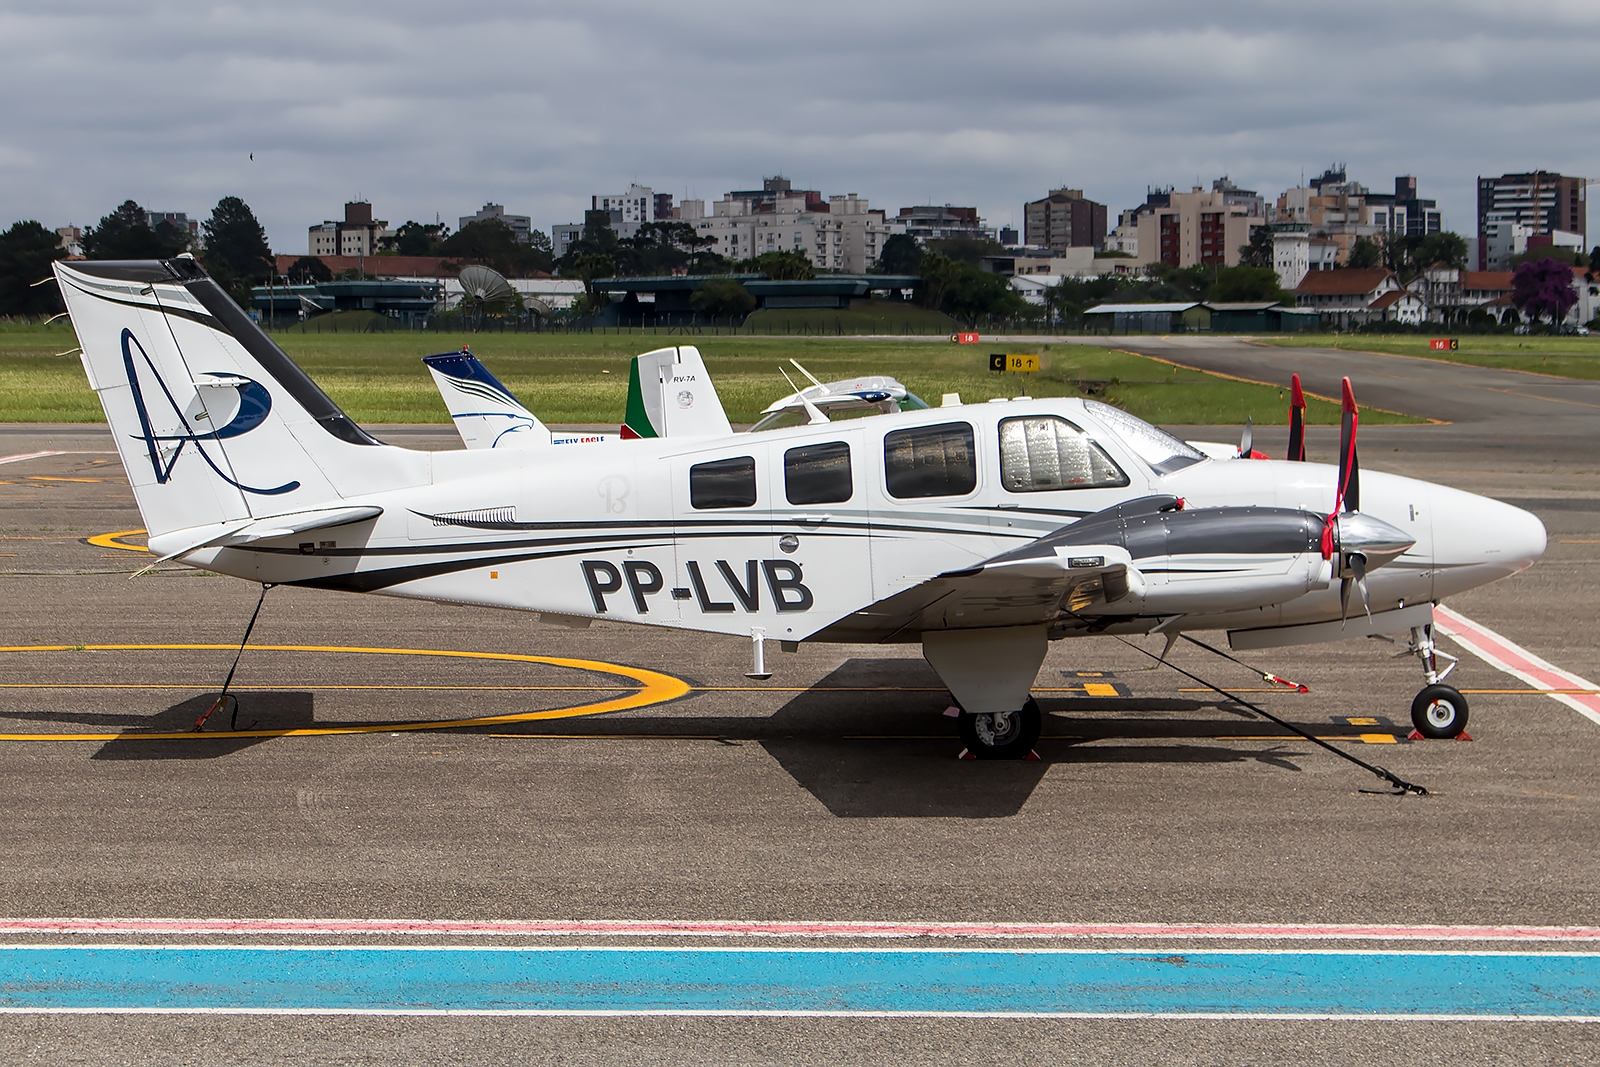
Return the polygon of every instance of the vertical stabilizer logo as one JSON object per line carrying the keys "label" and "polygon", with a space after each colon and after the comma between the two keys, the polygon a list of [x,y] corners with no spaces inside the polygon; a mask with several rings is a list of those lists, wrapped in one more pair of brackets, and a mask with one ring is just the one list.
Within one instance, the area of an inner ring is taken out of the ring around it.
{"label": "vertical stabilizer logo", "polygon": [[[261,495],[276,495],[293,491],[301,485],[297,480],[273,488],[250,487],[234,479],[211,456],[203,443],[240,436],[259,426],[271,411],[271,394],[262,384],[232,373],[226,377],[227,385],[238,390],[239,406],[225,425],[197,433],[154,363],[132,332],[125,328],[121,334],[121,348],[126,373],[142,432],[136,436],[144,441],[157,483],[166,485],[185,449],[191,446],[221,479],[244,492]],[[140,362],[154,379],[181,432],[159,433],[155,431],[140,379]]]}

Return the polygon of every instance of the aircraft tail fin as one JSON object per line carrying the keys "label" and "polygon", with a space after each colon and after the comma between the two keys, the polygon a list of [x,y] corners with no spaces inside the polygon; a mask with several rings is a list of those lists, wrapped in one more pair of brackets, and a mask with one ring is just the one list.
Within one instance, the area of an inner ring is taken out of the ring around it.
{"label": "aircraft tail fin", "polygon": [[689,345],[655,350],[635,356],[630,369],[629,392],[622,432],[624,438],[721,436],[731,434],[732,430],[714,385],[697,348]]}
{"label": "aircraft tail fin", "polygon": [[350,498],[429,481],[428,454],[382,445],[360,428],[187,256],[169,260],[55,262],[54,270],[81,346],[83,367],[102,404],[155,552],[163,554],[269,517],[290,516],[337,507]]}
{"label": "aircraft tail fin", "polygon": [[552,432],[530,411],[469,351],[464,348],[460,351],[423,357],[467,449],[520,448],[552,444]]}

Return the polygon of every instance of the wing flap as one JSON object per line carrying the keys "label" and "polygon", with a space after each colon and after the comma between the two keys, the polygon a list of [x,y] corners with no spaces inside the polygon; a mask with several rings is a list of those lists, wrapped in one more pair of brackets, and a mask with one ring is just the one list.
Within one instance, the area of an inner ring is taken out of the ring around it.
{"label": "wing flap", "polygon": [[1144,581],[1125,549],[1119,546],[1077,546],[1061,546],[1051,554],[1018,559],[999,558],[969,569],[937,575],[837,621],[814,636],[820,640],[874,642],[916,639],[923,631],[1017,626],[1053,622],[1064,614],[1104,614],[1118,602],[1143,591]]}

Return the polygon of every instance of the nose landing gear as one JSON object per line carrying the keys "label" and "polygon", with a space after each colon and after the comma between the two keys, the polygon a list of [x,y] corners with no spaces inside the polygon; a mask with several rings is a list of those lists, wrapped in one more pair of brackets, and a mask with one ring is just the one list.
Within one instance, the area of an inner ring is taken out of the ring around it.
{"label": "nose landing gear", "polygon": [[968,753],[978,759],[1024,759],[1030,754],[1042,731],[1042,713],[1035,700],[1030,697],[1018,711],[975,714],[962,712],[959,719],[960,734]]}
{"label": "nose landing gear", "polygon": [[[1468,703],[1458,689],[1441,683],[1456,667],[1457,658],[1436,649],[1431,625],[1412,628],[1409,645],[1401,654],[1415,654],[1421,662],[1428,684],[1415,697],[1411,706],[1411,715],[1415,731],[1426,739],[1452,739],[1464,734],[1468,719]],[[1438,668],[1438,661],[1441,657],[1449,661],[1442,672]]]}

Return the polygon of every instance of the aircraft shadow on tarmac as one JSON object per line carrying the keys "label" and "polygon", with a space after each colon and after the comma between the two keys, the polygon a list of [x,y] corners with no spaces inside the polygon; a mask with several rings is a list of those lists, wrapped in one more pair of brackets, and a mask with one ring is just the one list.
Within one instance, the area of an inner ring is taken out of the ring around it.
{"label": "aircraft shadow on tarmac", "polygon": [[[206,694],[188,699],[150,717],[141,717],[139,729],[128,731],[124,737],[107,742],[91,758],[98,760],[183,760],[210,759],[232,754],[272,739],[259,737],[228,737],[233,705],[218,709],[206,724],[205,733],[218,735],[197,740],[147,740],[139,738],[139,733],[167,733],[192,731],[198,718],[211,707],[216,694]],[[311,727],[314,722],[314,695],[310,692],[245,692],[239,693],[238,730],[283,730]]]}
{"label": "aircraft shadow on tarmac", "polygon": [[[1225,701],[1161,697],[1098,697],[1040,694],[1046,720],[1036,762],[958,761],[961,744],[954,719],[942,715],[950,699],[932,671],[920,659],[850,659],[769,716],[694,715],[692,700],[665,714],[642,713],[532,722],[497,729],[503,733],[707,740],[728,744],[759,743],[788,774],[837,817],[1001,818],[1017,814],[1052,765],[1261,763],[1293,773],[1309,750],[1302,740],[1288,736]],[[100,760],[185,760],[222,758],[273,738],[227,736],[231,707],[219,710],[206,726],[206,739],[151,740],[140,734],[190,731],[215,698],[207,693],[188,699],[150,717],[80,711],[12,713],[6,717],[126,729],[125,736],[105,743],[92,758]],[[315,720],[312,692],[240,692],[239,730],[277,730],[339,725]],[[1360,733],[1356,727],[1315,723],[1318,734]]]}

